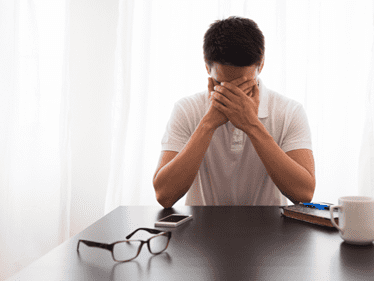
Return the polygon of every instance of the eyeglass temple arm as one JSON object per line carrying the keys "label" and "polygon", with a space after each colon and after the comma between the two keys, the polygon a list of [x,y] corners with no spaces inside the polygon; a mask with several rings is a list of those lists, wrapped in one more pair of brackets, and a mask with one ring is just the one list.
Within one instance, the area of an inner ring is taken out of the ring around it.
{"label": "eyeglass temple arm", "polygon": [[126,235],[126,239],[128,239],[132,237],[136,232],[140,230],[144,230],[152,234],[158,234],[164,232],[159,230],[154,229],[144,228],[139,228],[137,229],[133,232],[127,236]]}
{"label": "eyeglass temple arm", "polygon": [[84,242],[83,243],[90,247],[95,247],[105,249],[111,251],[112,251],[113,247],[113,244],[98,243],[96,242],[85,240],[79,240],[77,247],[77,251],[78,251],[80,242]]}

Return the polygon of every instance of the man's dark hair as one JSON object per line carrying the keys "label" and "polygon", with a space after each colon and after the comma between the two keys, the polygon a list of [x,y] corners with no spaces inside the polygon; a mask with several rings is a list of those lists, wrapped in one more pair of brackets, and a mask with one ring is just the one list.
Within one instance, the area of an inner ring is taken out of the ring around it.
{"label": "man's dark hair", "polygon": [[210,69],[213,65],[214,62],[224,65],[228,65],[240,67],[246,66],[259,65],[262,61],[265,49],[265,42],[263,34],[254,21],[250,19],[232,16],[226,19],[215,21],[206,32],[204,36],[204,42],[203,46],[204,54],[204,59]]}

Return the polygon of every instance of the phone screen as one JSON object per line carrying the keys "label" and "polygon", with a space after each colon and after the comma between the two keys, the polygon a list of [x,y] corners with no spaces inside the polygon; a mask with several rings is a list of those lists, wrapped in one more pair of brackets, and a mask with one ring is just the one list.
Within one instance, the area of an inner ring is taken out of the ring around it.
{"label": "phone screen", "polygon": [[161,222],[178,222],[188,217],[189,216],[179,215],[173,215],[169,216],[158,221]]}

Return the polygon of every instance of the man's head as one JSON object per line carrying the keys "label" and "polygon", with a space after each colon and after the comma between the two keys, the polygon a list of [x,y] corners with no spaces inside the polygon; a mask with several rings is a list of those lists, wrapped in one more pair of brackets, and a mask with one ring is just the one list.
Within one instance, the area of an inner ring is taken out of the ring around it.
{"label": "man's head", "polygon": [[262,71],[264,60],[264,52],[265,50],[264,37],[261,31],[253,20],[237,17],[230,17],[223,20],[218,20],[209,27],[204,36],[204,43],[203,47],[206,66],[209,75],[218,82],[229,82],[239,77],[244,75],[251,79],[257,79],[258,74]]}

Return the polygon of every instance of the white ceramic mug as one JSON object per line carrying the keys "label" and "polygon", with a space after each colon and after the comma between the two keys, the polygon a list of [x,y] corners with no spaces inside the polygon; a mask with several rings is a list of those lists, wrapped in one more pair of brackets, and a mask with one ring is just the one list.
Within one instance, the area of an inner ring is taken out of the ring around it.
{"label": "white ceramic mug", "polygon": [[[330,206],[330,218],[332,223],[339,231],[342,238],[346,243],[360,245],[364,245],[371,244],[374,240],[374,198],[363,196],[347,196],[339,198],[339,205]],[[339,208],[339,227],[333,218],[333,211],[335,208]]]}

